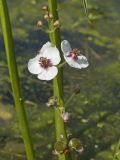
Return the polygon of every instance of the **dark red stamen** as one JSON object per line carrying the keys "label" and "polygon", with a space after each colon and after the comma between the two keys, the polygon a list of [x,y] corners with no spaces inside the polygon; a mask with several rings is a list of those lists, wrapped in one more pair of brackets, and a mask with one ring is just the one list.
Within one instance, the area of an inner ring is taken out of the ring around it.
{"label": "dark red stamen", "polygon": [[67,54],[67,57],[72,57],[74,59],[72,60],[77,60],[79,55],[80,55],[80,51],[76,48],[75,48]]}
{"label": "dark red stamen", "polygon": [[40,57],[39,63],[41,67],[45,68],[45,69],[51,66],[52,66],[51,60],[44,57]]}

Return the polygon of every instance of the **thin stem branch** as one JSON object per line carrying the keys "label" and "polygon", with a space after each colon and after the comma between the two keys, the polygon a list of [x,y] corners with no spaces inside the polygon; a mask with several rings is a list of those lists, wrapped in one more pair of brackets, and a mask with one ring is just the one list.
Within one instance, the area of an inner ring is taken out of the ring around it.
{"label": "thin stem branch", "polygon": [[64,66],[64,65],[68,62],[64,61],[58,65],[58,68],[60,68]]}
{"label": "thin stem branch", "polygon": [[10,76],[12,87],[15,104],[18,117],[19,121],[20,128],[23,138],[25,146],[27,157],[28,160],[35,160],[35,158],[32,143],[30,135],[30,133],[27,120],[25,111],[24,107],[24,103],[21,96],[20,85],[18,75],[17,65],[16,60],[15,54],[13,41],[11,27],[10,23],[9,14],[7,6],[6,0],[0,0],[0,16],[2,28],[6,53],[8,64],[8,65]]}
{"label": "thin stem branch", "polygon": [[76,94],[74,92],[67,100],[65,103],[65,105],[66,107],[73,98]]}
{"label": "thin stem branch", "polygon": [[[54,94],[54,95],[58,97],[60,106],[64,107],[64,102],[63,85],[63,70],[62,68],[58,68],[58,74],[54,80],[53,82]],[[64,135],[64,139],[67,144],[68,139],[67,141],[67,136],[65,126],[63,121],[61,117],[59,109],[56,106],[55,111],[55,118],[56,134],[56,139],[57,141],[60,140],[60,136],[61,134]],[[49,11],[53,16],[53,20],[49,21],[49,28],[51,31],[54,27],[54,22],[59,19],[57,9],[57,1],[55,0],[48,0],[49,10]],[[60,44],[61,42],[60,34],[60,30],[58,27],[54,32],[50,33],[49,32],[50,39],[52,44],[56,46],[59,50],[60,51],[62,60],[61,63],[63,62],[63,58],[62,56]],[[71,160],[71,156],[69,151],[69,153],[65,155],[64,154],[60,155],[59,156],[59,160]]]}

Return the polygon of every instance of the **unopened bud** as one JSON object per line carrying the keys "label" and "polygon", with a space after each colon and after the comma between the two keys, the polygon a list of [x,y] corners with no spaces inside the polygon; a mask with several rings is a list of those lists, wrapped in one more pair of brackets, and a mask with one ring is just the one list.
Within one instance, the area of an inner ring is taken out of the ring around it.
{"label": "unopened bud", "polygon": [[42,27],[43,25],[43,23],[40,19],[37,23],[37,27]]}
{"label": "unopened bud", "polygon": [[45,11],[48,11],[48,7],[49,6],[45,5],[41,8]]}
{"label": "unopened bud", "polygon": [[60,140],[64,140],[64,135],[62,134],[60,134]]}
{"label": "unopened bud", "polygon": [[49,19],[49,15],[47,14],[45,14],[44,17],[45,20],[48,20]]}
{"label": "unopened bud", "polygon": [[53,17],[53,16],[50,12],[49,17],[51,20]]}
{"label": "unopened bud", "polygon": [[65,123],[68,122],[69,118],[70,120],[70,113],[67,112],[63,112],[62,114],[61,112],[61,116],[63,120]]}
{"label": "unopened bud", "polygon": [[60,21],[58,20],[57,19],[54,23],[54,27],[59,28],[61,25]]}

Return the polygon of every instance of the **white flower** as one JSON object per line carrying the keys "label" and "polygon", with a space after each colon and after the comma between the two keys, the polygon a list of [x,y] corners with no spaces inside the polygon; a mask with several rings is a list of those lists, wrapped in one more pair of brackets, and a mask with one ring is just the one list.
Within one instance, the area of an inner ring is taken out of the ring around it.
{"label": "white flower", "polygon": [[70,44],[67,40],[63,40],[61,43],[61,47],[63,54],[64,52],[64,57],[67,63],[72,67],[77,68],[79,69],[88,67],[89,64],[86,57],[82,55],[81,54],[79,50],[77,48],[73,49],[71,48]]}
{"label": "white flower", "polygon": [[28,68],[29,72],[33,74],[37,74],[38,75],[38,79],[45,80],[50,80],[52,79],[57,75],[58,71],[57,67],[54,65],[58,65],[59,64],[61,60],[60,56],[59,51],[56,47],[52,47],[50,42],[47,42],[47,43],[43,45],[43,46],[39,52],[39,54],[34,58],[29,60],[28,64]]}
{"label": "white flower", "polygon": [[69,121],[68,120],[70,119],[70,113],[66,112],[62,112],[64,113],[61,113],[61,117],[65,123]]}

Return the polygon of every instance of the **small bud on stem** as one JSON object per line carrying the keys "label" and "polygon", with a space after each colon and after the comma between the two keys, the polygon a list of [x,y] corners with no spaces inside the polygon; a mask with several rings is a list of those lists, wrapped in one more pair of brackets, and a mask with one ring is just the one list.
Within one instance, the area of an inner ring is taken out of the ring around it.
{"label": "small bud on stem", "polygon": [[49,15],[47,14],[45,14],[44,17],[45,20],[49,20]]}
{"label": "small bud on stem", "polygon": [[66,124],[69,120],[70,118],[70,113],[66,112],[62,112],[64,113],[61,113],[61,117]]}
{"label": "small bud on stem", "polygon": [[50,12],[49,17],[51,20],[53,17],[53,16]]}
{"label": "small bud on stem", "polygon": [[37,23],[37,27],[42,27],[43,25],[43,23],[40,19]]}
{"label": "small bud on stem", "polygon": [[60,28],[61,24],[59,20],[56,20],[54,23],[54,27],[59,28]]}
{"label": "small bud on stem", "polygon": [[41,10],[48,11],[48,6],[46,5],[45,5],[41,8],[43,9]]}

